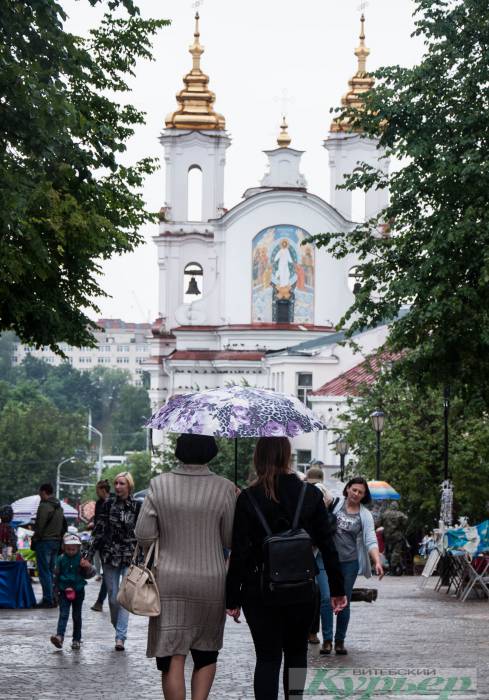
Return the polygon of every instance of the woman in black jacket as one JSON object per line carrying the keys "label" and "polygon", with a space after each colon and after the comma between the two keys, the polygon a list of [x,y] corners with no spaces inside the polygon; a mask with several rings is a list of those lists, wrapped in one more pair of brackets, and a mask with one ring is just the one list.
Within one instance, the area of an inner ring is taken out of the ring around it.
{"label": "woman in black jacket", "polygon": [[[283,680],[285,697],[289,698],[289,669],[302,669],[301,673],[295,674],[290,685],[290,692],[303,690],[307,663],[307,639],[314,611],[314,600],[285,606],[275,606],[264,603],[260,588],[260,577],[263,565],[263,543],[266,533],[245,490],[238,497],[235,515],[232,549],[227,579],[227,611],[237,622],[242,608],[253,638],[257,658],[254,679],[255,700],[274,700],[278,698],[280,666],[284,655],[284,671]],[[289,440],[284,437],[259,438],[255,449],[254,463],[257,476],[250,489],[272,532],[277,533],[290,529],[303,484],[290,467],[291,449]],[[307,531],[322,554],[330,585],[333,609],[337,614],[346,604],[342,575],[322,495],[318,489],[307,485],[298,527]]]}

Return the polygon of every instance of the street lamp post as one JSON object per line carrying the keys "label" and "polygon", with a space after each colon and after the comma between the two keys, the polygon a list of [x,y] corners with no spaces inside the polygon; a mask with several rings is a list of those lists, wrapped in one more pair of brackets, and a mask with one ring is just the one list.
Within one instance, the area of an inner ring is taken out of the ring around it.
{"label": "street lamp post", "polygon": [[75,456],[71,456],[70,458],[67,458],[60,461],[57,466],[56,487],[56,498],[59,499],[60,491],[60,470],[62,465],[69,462],[73,461],[75,458]]}
{"label": "street lamp post", "polygon": [[89,422],[88,426],[89,436],[90,439],[90,431],[94,432],[99,438],[99,449],[97,467],[97,480],[100,480],[103,466],[103,433],[97,429]]}
{"label": "street lamp post", "polygon": [[380,438],[381,433],[383,430],[385,421],[385,417],[384,412],[380,411],[374,411],[370,416],[371,423],[373,428],[376,433],[376,480],[380,480],[380,471],[381,457]]}
{"label": "street lamp post", "polygon": [[446,385],[444,389],[444,479],[446,482],[449,478],[449,441],[448,424],[450,404],[450,386]]}
{"label": "street lamp post", "polygon": [[340,479],[343,483],[344,478],[345,458],[348,452],[349,445],[344,437],[340,437],[336,440],[335,445],[337,454],[339,454],[340,458]]}

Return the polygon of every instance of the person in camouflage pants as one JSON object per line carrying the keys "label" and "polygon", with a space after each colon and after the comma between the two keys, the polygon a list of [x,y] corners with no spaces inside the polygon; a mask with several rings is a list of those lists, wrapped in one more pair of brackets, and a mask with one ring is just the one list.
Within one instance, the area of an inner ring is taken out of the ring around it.
{"label": "person in camouflage pants", "polygon": [[390,573],[394,575],[402,575],[403,571],[403,556],[405,544],[408,518],[398,507],[397,502],[392,502],[382,514],[380,524],[383,528],[383,532],[385,544],[385,555],[388,561]]}

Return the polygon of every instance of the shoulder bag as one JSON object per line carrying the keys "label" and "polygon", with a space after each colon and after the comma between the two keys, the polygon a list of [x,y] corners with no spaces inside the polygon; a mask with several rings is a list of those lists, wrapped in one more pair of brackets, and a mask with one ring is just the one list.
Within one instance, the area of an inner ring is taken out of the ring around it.
{"label": "shoulder bag", "polygon": [[154,564],[153,569],[157,567],[159,550],[159,545],[157,540],[149,548],[143,563],[138,564],[139,544],[135,548],[133,558],[126,575],[123,579],[117,596],[117,600],[121,606],[133,614],[151,617],[159,616],[161,611],[159,591],[153,571],[148,565],[154,553]]}

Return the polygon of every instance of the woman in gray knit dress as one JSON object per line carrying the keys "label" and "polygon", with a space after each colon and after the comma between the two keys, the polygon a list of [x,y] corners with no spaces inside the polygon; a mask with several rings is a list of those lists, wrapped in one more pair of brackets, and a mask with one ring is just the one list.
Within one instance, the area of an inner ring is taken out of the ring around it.
{"label": "woman in gray knit dress", "polygon": [[194,665],[192,680],[192,700],[207,700],[215,674],[218,651],[222,646],[225,617],[225,587],[226,571],[223,548],[230,548],[236,497],[234,485],[228,480],[213,473],[206,465],[218,452],[214,438],[200,435],[182,435],[178,438],[175,454],[181,464],[171,471],[153,478],[139,516],[135,532],[137,540],[146,548],[155,540],[159,539],[159,556],[157,576],[161,602],[161,614],[149,620],[147,656],[156,658],[158,668],[161,672],[164,700],[179,700],[185,697],[184,665],[188,652],[192,654]]}

